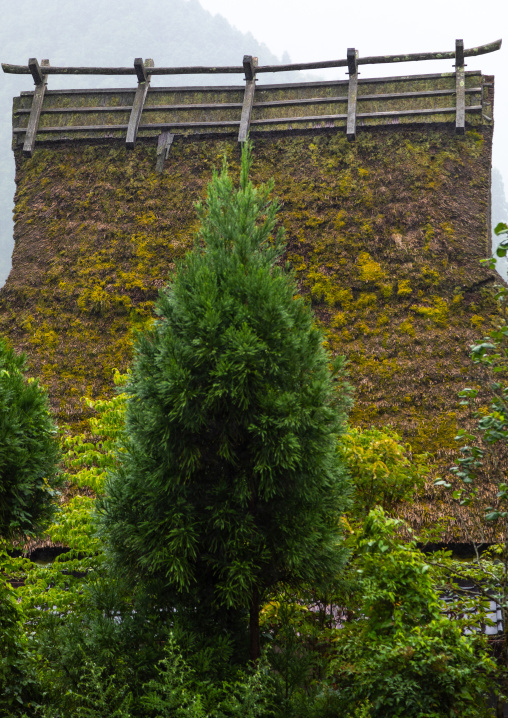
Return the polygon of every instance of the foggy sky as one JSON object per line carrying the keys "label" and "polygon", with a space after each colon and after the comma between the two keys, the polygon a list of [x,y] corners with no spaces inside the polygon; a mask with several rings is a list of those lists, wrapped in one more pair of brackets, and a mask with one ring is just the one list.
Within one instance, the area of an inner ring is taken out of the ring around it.
{"label": "foggy sky", "polygon": [[[293,62],[299,62],[345,58],[347,47],[355,47],[362,56],[372,55],[455,50],[455,39],[463,39],[467,49],[502,38],[508,26],[508,2],[504,0],[428,0],[421,2],[406,0],[365,0],[347,3],[336,0],[314,0],[310,2],[298,0],[256,0],[256,4],[227,0],[200,0],[201,5],[211,12],[222,14],[242,32],[249,31],[279,56],[286,50]],[[480,70],[485,74],[495,74],[495,123],[493,164],[503,173],[504,185],[508,188],[508,32],[500,51],[475,58],[466,58],[467,70]],[[433,61],[427,62],[365,66],[360,68],[361,77],[432,73],[453,71],[453,61]],[[329,71],[328,77],[346,78],[346,67]]]}

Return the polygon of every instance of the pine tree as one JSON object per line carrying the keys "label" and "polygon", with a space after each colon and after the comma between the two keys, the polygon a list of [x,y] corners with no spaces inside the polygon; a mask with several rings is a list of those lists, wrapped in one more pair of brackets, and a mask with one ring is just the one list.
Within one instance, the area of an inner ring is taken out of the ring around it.
{"label": "pine tree", "polygon": [[268,200],[273,184],[254,188],[249,178],[251,147],[243,149],[239,189],[235,191],[226,167],[211,180],[206,204],[197,208],[202,225],[194,245],[157,301],[158,321],[138,337],[129,385],[125,435],[118,455],[119,467],[110,478],[102,508],[102,524],[115,559],[137,582],[159,577],[168,593],[179,592],[193,606],[197,600],[219,611],[245,608],[250,614],[250,655],[254,660],[259,654],[259,607],[265,590],[277,582],[322,581],[343,565],[345,553],[341,545],[340,516],[347,502],[348,485],[336,448],[351,398],[341,359],[333,361],[323,346],[324,339],[291,274],[281,267],[282,231],[275,233],[277,205]]}
{"label": "pine tree", "polygon": [[58,484],[57,462],[59,454],[56,430],[50,415],[47,394],[37,381],[25,377],[26,357],[15,353],[6,340],[0,338],[0,537],[6,539],[34,534],[41,530],[52,514],[54,489]]}

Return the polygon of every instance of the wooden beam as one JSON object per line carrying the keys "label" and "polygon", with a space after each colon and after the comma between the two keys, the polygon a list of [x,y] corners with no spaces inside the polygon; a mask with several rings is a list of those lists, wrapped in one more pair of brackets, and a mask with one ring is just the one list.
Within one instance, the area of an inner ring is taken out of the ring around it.
{"label": "wooden beam", "polygon": [[456,79],[456,134],[465,134],[465,77],[464,54],[464,43],[462,39],[457,39],[455,57],[456,61],[455,65]]}
{"label": "wooden beam", "polygon": [[[432,60],[455,59],[455,51],[443,51],[441,52],[432,52],[392,55],[363,57],[358,60],[358,64],[368,64],[372,65],[390,63],[410,62]],[[156,75],[216,74],[239,74],[245,71],[243,66],[195,66],[191,67],[154,67],[151,74]],[[132,75],[137,74],[135,67],[50,67],[47,74],[90,75]],[[256,69],[257,74],[266,73],[344,67],[348,65],[347,60],[342,59],[327,61],[261,66]],[[501,48],[502,40],[497,41],[480,46],[464,50],[464,57],[477,56],[497,51]],[[27,66],[2,63],[2,68],[5,73],[14,74],[31,74],[31,69]]]}
{"label": "wooden beam", "polygon": [[358,52],[353,48],[348,48],[347,53],[348,70],[349,74],[348,101],[347,120],[346,134],[349,141],[353,141],[356,137],[356,120],[357,106],[358,84],[358,67],[357,63],[358,57]]}
{"label": "wooden beam", "polygon": [[[348,99],[347,94],[338,96],[299,98],[284,100],[277,100],[258,102],[253,102],[253,108],[261,108],[346,103]],[[358,94],[357,99],[358,104],[364,101],[369,101],[446,96],[456,95],[456,87],[444,90],[426,90],[411,92],[368,94]],[[197,110],[205,110],[209,111],[231,109],[242,109],[243,103],[192,104],[165,104],[144,106],[143,113],[166,111]],[[133,105],[123,106],[88,106],[52,107],[41,110],[41,114],[77,114],[131,112]],[[465,88],[466,95],[482,93],[482,87]],[[30,114],[31,108],[21,108],[13,111],[16,116]],[[490,83],[484,83],[483,87],[488,87]],[[47,90],[45,96],[52,93]],[[359,84],[363,81],[359,80]]]}
{"label": "wooden beam", "polygon": [[139,81],[134,100],[129,121],[126,138],[126,147],[129,149],[134,149],[136,142],[138,130],[146,97],[150,83],[150,75],[145,68],[152,68],[154,64],[153,59],[147,59],[144,64],[140,58],[136,58],[135,65],[137,68],[142,67],[142,71],[139,72],[138,77],[145,78]]}
{"label": "wooden beam", "polygon": [[238,143],[244,143],[247,139],[249,131],[253,106],[256,82],[255,69],[257,66],[258,58],[250,56],[244,56],[243,62],[245,70],[245,75],[246,83],[242,110],[238,138]]}
{"label": "wooden beam", "polygon": [[[142,58],[135,58],[134,63],[134,68],[138,79],[138,83],[142,83],[147,82],[147,75],[145,67]],[[153,60],[152,62],[152,68],[153,66]]]}
{"label": "wooden beam", "polygon": [[463,39],[457,39],[456,42],[455,59],[455,63],[456,67],[464,65],[464,43]]}
{"label": "wooden beam", "polygon": [[[410,62],[432,60],[455,59],[455,51],[442,51],[440,52],[432,52],[392,55],[363,57],[358,60],[358,64],[365,64],[372,65],[389,63]],[[323,69],[328,68],[343,67],[347,66],[347,61],[342,59],[322,62],[303,63],[282,65],[262,66],[257,69],[257,73],[303,70]],[[501,39],[494,42],[468,49],[464,51],[464,57],[476,56],[500,50],[502,43]]]}
{"label": "wooden beam", "polygon": [[[36,83],[36,87],[34,92],[30,114],[23,147],[23,155],[26,157],[31,157],[34,150],[36,138],[44,96],[47,84],[47,75],[42,73],[36,59],[33,58],[28,62],[33,63],[32,67],[37,68],[34,75],[34,80],[40,77],[40,81]],[[41,60],[42,67],[49,67],[49,60]]]}
{"label": "wooden beam", "polygon": [[[160,123],[144,124],[139,126],[139,130],[161,130],[207,128],[231,128],[238,127],[241,122],[227,120],[214,122]],[[358,112],[357,119],[372,118],[382,118],[440,114],[453,114],[457,111],[455,107],[447,107],[445,108],[436,108],[409,110],[385,111],[364,113]],[[347,114],[334,114],[332,115],[314,115],[294,117],[261,119],[251,120],[251,125],[291,124],[296,123],[342,120],[347,120]],[[40,132],[51,134],[63,134],[77,132],[109,132],[128,129],[126,124],[117,125],[78,125],[45,127]],[[466,108],[466,112],[478,113],[482,111],[482,105],[473,105]],[[28,128],[13,128],[13,135],[24,134]]]}
{"label": "wooden beam", "polygon": [[253,58],[252,56],[248,55],[244,55],[243,60],[243,66],[245,74],[245,81],[253,81],[255,74],[255,67],[257,64],[257,58]]}
{"label": "wooden beam", "polygon": [[164,131],[158,136],[157,155],[156,168],[156,172],[162,173],[164,169],[164,162],[168,157],[170,148],[173,142],[175,135],[168,131]]}
{"label": "wooden beam", "polygon": [[30,58],[28,62],[29,71],[32,75],[35,85],[40,85],[43,81],[43,76],[38,62],[36,58]]}

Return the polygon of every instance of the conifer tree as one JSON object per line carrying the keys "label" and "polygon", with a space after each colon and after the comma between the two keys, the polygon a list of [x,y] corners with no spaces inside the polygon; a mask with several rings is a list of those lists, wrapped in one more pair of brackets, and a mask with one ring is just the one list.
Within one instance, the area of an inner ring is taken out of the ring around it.
{"label": "conifer tree", "polygon": [[235,190],[226,167],[211,180],[206,203],[197,207],[201,223],[193,251],[187,255],[160,296],[156,309],[159,319],[137,338],[133,368],[127,388],[126,430],[118,456],[119,468],[111,475],[102,507],[102,522],[113,556],[134,581],[162,580],[168,595],[176,591],[192,605],[207,601],[212,610],[244,609],[250,613],[250,658],[259,656],[259,607],[265,590],[278,582],[322,581],[344,564],[345,552],[341,545],[340,516],[347,502],[348,484],[336,448],[351,398],[341,359],[333,361],[323,346],[324,338],[304,300],[298,296],[294,277],[280,266],[282,231],[275,233],[277,205],[268,199],[273,183],[255,189],[250,180],[251,148],[247,144],[243,149],[239,188]]}
{"label": "conifer tree", "polygon": [[26,356],[16,354],[6,340],[0,337],[0,538],[9,539],[19,536],[37,533],[49,519],[53,510],[53,490],[58,483],[57,462],[59,453],[56,430],[50,415],[47,395],[36,379],[27,379],[25,375]]}

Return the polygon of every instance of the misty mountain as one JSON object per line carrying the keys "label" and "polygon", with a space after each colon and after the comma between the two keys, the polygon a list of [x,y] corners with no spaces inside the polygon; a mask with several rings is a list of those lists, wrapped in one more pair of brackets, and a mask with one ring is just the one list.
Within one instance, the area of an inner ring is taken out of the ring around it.
{"label": "misty mountain", "polygon": [[[244,53],[257,56],[263,65],[282,61],[249,33],[245,34],[232,27],[224,18],[204,10],[197,0],[145,0],[142,6],[133,0],[72,0],[50,0],[36,7],[28,0],[3,0],[0,33],[1,62],[26,65],[29,57],[48,58],[52,65],[109,66],[131,66],[135,57],[152,58],[156,65],[176,66],[193,65],[241,65]],[[22,91],[34,88],[30,75],[8,75],[0,73],[0,287],[4,283],[10,269],[12,248],[12,213],[14,189],[14,164],[11,147],[11,122],[12,98]],[[81,77],[49,76],[48,90],[69,87],[135,87],[135,77]],[[152,85],[185,84],[243,84],[243,75],[211,76],[155,77]],[[278,82],[288,79],[277,75]]]}

